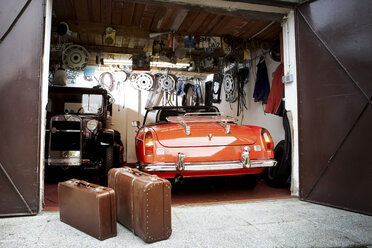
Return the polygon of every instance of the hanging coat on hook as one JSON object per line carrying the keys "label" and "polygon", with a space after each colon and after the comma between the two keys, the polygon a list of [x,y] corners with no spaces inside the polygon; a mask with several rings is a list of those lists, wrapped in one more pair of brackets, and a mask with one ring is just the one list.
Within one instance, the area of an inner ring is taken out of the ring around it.
{"label": "hanging coat on hook", "polygon": [[268,100],[265,110],[266,113],[270,113],[278,115],[282,115],[283,112],[279,110],[281,106],[282,102],[284,87],[284,85],[282,81],[282,78],[284,74],[284,68],[283,64],[280,64],[275,71],[274,74],[271,91]]}
{"label": "hanging coat on hook", "polygon": [[266,105],[270,91],[270,85],[268,77],[266,64],[263,56],[261,56],[258,64],[257,65],[257,76],[253,95],[255,102],[263,101],[261,102]]}

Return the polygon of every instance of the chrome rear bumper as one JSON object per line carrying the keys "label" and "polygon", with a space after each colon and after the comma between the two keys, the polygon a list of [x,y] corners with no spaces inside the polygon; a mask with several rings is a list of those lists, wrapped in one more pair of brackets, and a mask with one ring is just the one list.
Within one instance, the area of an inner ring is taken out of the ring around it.
{"label": "chrome rear bumper", "polygon": [[82,159],[78,158],[62,158],[60,159],[54,158],[52,159],[48,159],[47,161],[48,165],[53,166],[80,166],[82,163]]}
{"label": "chrome rear bumper", "polygon": [[[220,170],[243,169],[255,168],[266,167],[272,167],[276,165],[277,161],[273,159],[261,159],[257,160],[251,160],[249,165],[244,163],[245,162],[237,161],[213,162],[189,163],[187,162],[183,163],[183,167],[181,167],[181,171],[203,171]],[[141,164],[141,168],[142,168],[148,171],[180,171],[180,166],[176,163],[153,163],[149,164]]]}

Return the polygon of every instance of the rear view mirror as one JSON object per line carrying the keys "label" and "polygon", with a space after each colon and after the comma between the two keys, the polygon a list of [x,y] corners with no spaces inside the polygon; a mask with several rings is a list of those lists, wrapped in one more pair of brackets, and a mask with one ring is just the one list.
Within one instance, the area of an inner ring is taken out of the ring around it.
{"label": "rear view mirror", "polygon": [[138,121],[132,121],[131,124],[132,127],[136,127],[139,128],[140,126],[140,122]]}

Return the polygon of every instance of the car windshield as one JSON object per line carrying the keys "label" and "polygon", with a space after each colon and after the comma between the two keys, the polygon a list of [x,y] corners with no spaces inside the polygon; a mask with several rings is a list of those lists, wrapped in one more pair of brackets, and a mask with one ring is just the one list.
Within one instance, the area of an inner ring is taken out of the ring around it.
{"label": "car windshield", "polygon": [[102,113],[103,109],[103,95],[99,94],[84,94],[80,93],[62,94],[55,93],[50,95],[47,108],[48,112],[52,112],[74,114],[98,114]]}

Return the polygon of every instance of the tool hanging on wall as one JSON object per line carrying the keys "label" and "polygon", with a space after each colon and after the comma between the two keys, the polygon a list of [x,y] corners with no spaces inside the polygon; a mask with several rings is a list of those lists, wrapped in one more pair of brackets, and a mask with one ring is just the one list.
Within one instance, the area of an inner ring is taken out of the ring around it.
{"label": "tool hanging on wall", "polygon": [[[173,75],[167,73],[165,74],[155,74],[153,77],[154,85],[156,86],[151,89],[157,88],[156,89],[158,90],[156,90],[150,94],[147,105],[149,106],[159,99],[162,99],[163,101],[162,105],[164,106],[168,105],[173,106],[172,99],[174,96],[174,92],[177,80],[177,78]],[[161,95],[160,98],[157,98],[156,95]]]}
{"label": "tool hanging on wall", "polygon": [[212,102],[215,103],[220,103],[221,101],[221,95],[222,83],[223,79],[222,74],[214,74],[213,81],[212,89],[213,91],[212,98]]}
{"label": "tool hanging on wall", "polygon": [[110,92],[113,90],[115,81],[113,76],[112,73],[108,72],[105,72],[101,74],[99,78],[99,83],[102,87]]}
{"label": "tool hanging on wall", "polygon": [[192,106],[193,104],[194,86],[192,83],[186,83],[184,87],[184,91],[185,93],[182,98],[182,106]]}
{"label": "tool hanging on wall", "polygon": [[212,81],[208,81],[206,82],[205,83],[205,106],[212,106],[213,98],[213,83]]}
{"label": "tool hanging on wall", "polygon": [[116,82],[116,90],[118,98],[117,107],[118,105],[118,112],[120,112],[120,106],[121,106],[123,110],[125,107],[125,81],[126,81],[128,77],[126,72],[118,67],[117,70],[116,69],[114,75]]}
{"label": "tool hanging on wall", "polygon": [[186,79],[185,77],[179,77],[177,81],[176,94],[176,106],[179,106],[178,101],[178,97],[183,97],[185,95],[185,91]]}
{"label": "tool hanging on wall", "polygon": [[183,96],[185,94],[184,87],[185,89],[186,79],[183,77],[179,77],[177,81],[177,85],[176,94],[178,96]]}
{"label": "tool hanging on wall", "polygon": [[199,79],[195,79],[196,81],[194,91],[194,98],[193,96],[194,100],[195,106],[198,106],[203,103],[202,87],[201,82]]}
{"label": "tool hanging on wall", "polygon": [[203,103],[203,96],[202,91],[203,91],[201,83],[201,80],[198,78],[193,78],[191,81],[191,83],[185,83],[184,89],[184,93],[185,93],[182,98],[182,106],[198,106]]}
{"label": "tool hanging on wall", "polygon": [[243,110],[246,109],[247,109],[246,102],[246,94],[244,90],[245,85],[248,83],[249,75],[249,69],[246,67],[238,70],[237,76],[237,80],[238,90],[237,88],[238,93],[238,97],[237,102],[238,100],[237,111],[237,115],[238,117],[241,113],[243,116],[244,119],[244,114]]}

